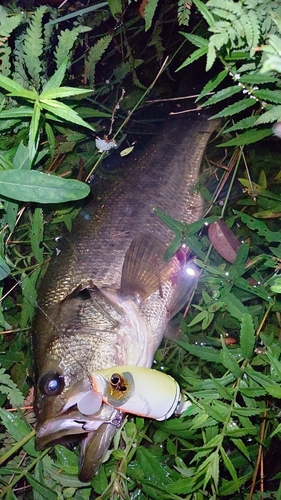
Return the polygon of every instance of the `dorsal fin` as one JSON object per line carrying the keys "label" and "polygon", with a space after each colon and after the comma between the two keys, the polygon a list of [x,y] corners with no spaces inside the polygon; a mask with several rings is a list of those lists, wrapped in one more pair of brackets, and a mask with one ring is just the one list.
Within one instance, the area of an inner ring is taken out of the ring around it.
{"label": "dorsal fin", "polygon": [[173,266],[172,261],[165,261],[164,256],[166,248],[166,244],[151,234],[143,234],[135,237],[126,253],[122,269],[121,286],[121,292],[128,296],[135,296],[137,293],[143,301],[146,298],[158,289],[161,295],[161,287],[171,276],[173,272]]}

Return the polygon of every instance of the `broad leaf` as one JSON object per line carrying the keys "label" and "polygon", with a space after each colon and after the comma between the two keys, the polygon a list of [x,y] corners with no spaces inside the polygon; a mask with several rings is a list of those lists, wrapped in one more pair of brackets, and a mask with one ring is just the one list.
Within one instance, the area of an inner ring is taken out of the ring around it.
{"label": "broad leaf", "polygon": [[78,200],[87,196],[90,190],[89,186],[79,181],[73,180],[69,180],[36,171],[27,172],[23,170],[12,170],[8,171],[0,171],[0,194],[5,197],[20,201],[40,203],[62,203],[67,201]]}

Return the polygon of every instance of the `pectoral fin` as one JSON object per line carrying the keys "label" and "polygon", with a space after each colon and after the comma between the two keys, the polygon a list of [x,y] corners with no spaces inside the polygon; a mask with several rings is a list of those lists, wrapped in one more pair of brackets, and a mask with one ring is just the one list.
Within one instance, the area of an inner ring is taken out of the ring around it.
{"label": "pectoral fin", "polygon": [[150,234],[138,235],[132,242],[126,253],[122,270],[121,285],[121,292],[129,296],[139,295],[143,301],[154,292],[159,290],[161,294],[161,286],[170,278],[173,273],[173,265],[172,261],[166,261],[164,257],[166,246],[162,241]]}
{"label": "pectoral fin", "polygon": [[171,318],[179,312],[187,303],[191,296],[191,295],[196,288],[200,271],[198,267],[191,261],[187,261],[180,269],[177,274],[175,278],[176,284],[175,282],[173,297],[168,309],[169,314]]}

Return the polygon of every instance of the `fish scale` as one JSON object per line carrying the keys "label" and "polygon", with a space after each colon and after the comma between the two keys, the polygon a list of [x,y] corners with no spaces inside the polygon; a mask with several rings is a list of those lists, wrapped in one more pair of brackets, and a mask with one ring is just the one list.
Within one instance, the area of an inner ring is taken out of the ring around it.
{"label": "fish scale", "polygon": [[115,426],[122,421],[124,413],[103,403],[92,414],[88,410],[85,415],[78,408],[82,390],[78,382],[100,369],[126,365],[150,368],[169,321],[187,301],[197,282],[196,270],[189,277],[188,270],[189,263],[176,256],[166,262],[164,253],[174,234],[160,220],[152,209],[156,208],[183,222],[190,223],[201,217],[203,209],[200,195],[190,190],[197,181],[203,154],[210,136],[218,125],[218,121],[209,121],[203,115],[190,119],[170,119],[146,148],[124,162],[121,179],[88,205],[76,218],[71,234],[63,237],[62,252],[51,261],[38,294],[39,307],[34,318],[33,337],[36,382],[34,407],[37,419],[37,447],[41,448],[56,442],[81,436],[81,463],[79,476],[82,481],[90,480],[105,455],[115,431]]}
{"label": "fish scale", "polygon": [[[158,218],[151,209],[155,207],[177,219],[189,223],[200,218],[203,211],[200,194],[190,193],[190,189],[198,181],[198,167],[201,163],[203,153],[211,133],[217,127],[218,121],[207,121],[206,116],[195,119],[169,119],[145,151],[137,154],[130,163],[126,161],[122,176],[115,188],[96,204],[94,216],[89,208],[90,220],[85,220],[85,212],[77,218],[72,231],[73,236],[67,252],[53,261],[49,269],[49,273],[55,272],[55,283],[45,280],[40,293],[40,306],[46,307],[61,300],[87,278],[94,281],[97,287],[105,284],[120,283],[124,254],[136,234],[149,232],[169,243],[172,233]],[[98,238],[93,242],[92,233],[98,234]]]}

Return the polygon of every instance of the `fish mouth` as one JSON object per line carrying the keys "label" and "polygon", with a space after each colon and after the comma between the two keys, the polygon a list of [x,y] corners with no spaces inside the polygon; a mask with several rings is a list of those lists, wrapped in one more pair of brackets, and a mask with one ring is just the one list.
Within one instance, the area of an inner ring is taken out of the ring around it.
{"label": "fish mouth", "polygon": [[[79,411],[75,403],[70,408],[67,402],[61,411],[56,415],[41,422],[36,429],[36,448],[39,450],[57,444],[67,444],[75,442],[81,442],[80,460],[78,477],[83,482],[89,482],[96,473],[107,452],[117,428],[121,425],[124,415],[121,411],[114,408],[106,404],[102,404],[98,412],[94,414],[84,414]],[[73,397],[71,399],[73,403]]]}

